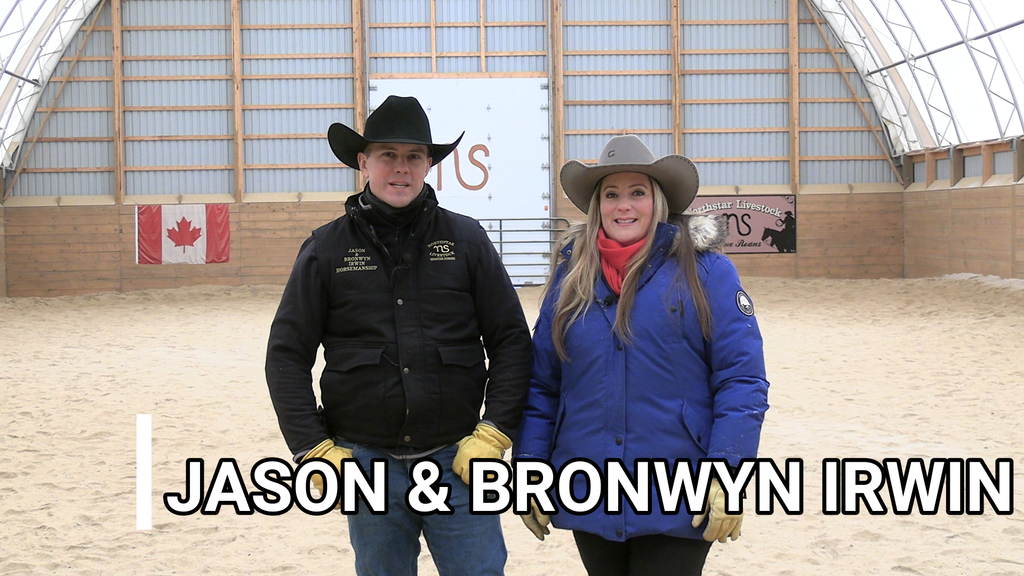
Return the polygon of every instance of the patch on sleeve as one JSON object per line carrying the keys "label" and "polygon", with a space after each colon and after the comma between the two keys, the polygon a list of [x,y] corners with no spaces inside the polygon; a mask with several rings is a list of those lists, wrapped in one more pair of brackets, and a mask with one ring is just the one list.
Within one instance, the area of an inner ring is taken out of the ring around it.
{"label": "patch on sleeve", "polygon": [[741,313],[747,316],[754,316],[754,307],[752,302],[748,295],[740,289],[736,294],[736,304]]}

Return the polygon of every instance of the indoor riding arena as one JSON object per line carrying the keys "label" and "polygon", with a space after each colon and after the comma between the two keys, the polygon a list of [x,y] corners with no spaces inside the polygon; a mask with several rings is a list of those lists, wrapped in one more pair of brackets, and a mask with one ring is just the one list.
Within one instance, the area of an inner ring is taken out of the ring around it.
{"label": "indoor riding arena", "polygon": [[[826,574],[1024,575],[1023,457],[1024,339],[1024,5],[1010,0],[0,0],[0,574],[356,574],[347,521],[341,513],[243,514],[227,503],[216,513],[174,514],[164,497],[210,488],[220,461],[233,460],[249,493],[252,467],[270,456],[291,462],[268,391],[264,370],[270,326],[300,246],[313,230],[345,214],[345,199],[363,190],[365,176],[336,160],[326,132],[337,121],[362,133],[368,115],[390,95],[416,96],[427,112],[435,141],[462,143],[426,176],[442,207],[478,219],[498,251],[533,327],[554,246],[565,228],[583,218],[559,186],[559,168],[569,160],[595,163],[609,137],[635,133],[655,155],[685,154],[699,170],[700,190],[689,211],[716,215],[730,228],[725,249],[755,307],[770,387],[758,458],[773,462],[788,484],[769,491],[756,476],[747,485],[742,538],[712,547],[703,574],[802,576]],[[510,575],[586,575],[571,532],[556,529],[539,542],[510,510],[501,514]],[[186,482],[189,459],[205,462],[202,485]],[[438,574],[424,544],[419,573]],[[314,390],[325,361],[314,366]]]}

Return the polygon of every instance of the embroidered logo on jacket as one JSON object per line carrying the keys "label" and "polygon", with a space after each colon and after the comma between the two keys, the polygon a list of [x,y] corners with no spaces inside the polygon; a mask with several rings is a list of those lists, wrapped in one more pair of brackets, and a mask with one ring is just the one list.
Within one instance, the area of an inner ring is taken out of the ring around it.
{"label": "embroidered logo on jacket", "polygon": [[371,264],[371,256],[367,255],[365,248],[349,248],[347,252],[349,254],[343,258],[345,266],[336,268],[336,273],[359,271],[372,271],[377,269],[377,265]]}
{"label": "embroidered logo on jacket", "polygon": [[753,316],[754,312],[754,307],[752,302],[748,295],[743,291],[741,290],[736,293],[736,302],[740,312],[747,316]]}
{"label": "embroidered logo on jacket", "polygon": [[452,261],[456,259],[456,256],[453,242],[445,240],[439,240],[428,244],[429,261]]}

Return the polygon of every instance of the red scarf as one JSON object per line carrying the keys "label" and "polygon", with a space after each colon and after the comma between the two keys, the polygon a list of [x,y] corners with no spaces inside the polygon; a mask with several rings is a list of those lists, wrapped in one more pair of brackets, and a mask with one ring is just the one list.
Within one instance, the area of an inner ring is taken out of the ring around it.
{"label": "red scarf", "polygon": [[614,240],[608,238],[602,228],[598,232],[597,246],[600,253],[602,270],[609,286],[616,296],[620,296],[623,280],[626,274],[625,267],[627,261],[637,253],[646,243],[646,237],[632,244],[625,246]]}

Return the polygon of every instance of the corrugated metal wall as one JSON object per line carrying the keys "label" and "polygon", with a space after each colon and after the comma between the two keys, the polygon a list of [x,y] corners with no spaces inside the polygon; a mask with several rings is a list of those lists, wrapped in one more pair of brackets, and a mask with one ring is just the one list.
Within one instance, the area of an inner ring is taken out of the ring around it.
{"label": "corrugated metal wall", "polygon": [[[564,158],[594,160],[610,135],[635,131],[658,155],[681,151],[698,161],[704,185],[788,184],[790,180],[788,0],[681,1],[679,47],[673,47],[671,0],[620,2],[563,0]],[[127,195],[179,194],[234,191],[234,113],[229,0],[123,0],[125,183]],[[351,3],[332,0],[242,0],[242,102],[245,193],[352,191],[356,174],[338,163],[322,138],[331,122],[356,123]],[[548,69],[548,2],[538,0],[366,0],[365,8],[369,77],[487,74],[543,76]],[[802,184],[897,181],[872,130],[879,122],[862,83],[834,37],[828,36],[849,81],[844,80],[804,5],[800,5],[800,151]],[[113,181],[113,137],[110,14],[107,8],[83,53],[41,136],[14,190],[15,195],[110,195]],[[30,128],[31,138],[56,93],[58,82],[50,82]],[[85,31],[69,49],[55,77],[65,75]],[[673,91],[681,101],[679,141],[674,141]],[[1007,172],[1011,157],[997,153],[995,170]],[[682,75],[674,83],[672,55],[678,49]]]}
{"label": "corrugated metal wall", "polygon": [[1014,152],[1011,150],[995,153],[994,156],[994,174],[1013,174],[1013,156]]}
{"label": "corrugated metal wall", "polygon": [[355,172],[339,163],[327,145],[324,136],[330,124],[337,121],[353,126],[355,94],[351,3],[323,0],[242,0],[242,75],[245,177],[244,186],[246,195],[289,192],[347,192],[355,189]]}
{"label": "corrugated metal wall", "polygon": [[926,183],[927,179],[927,168],[925,162],[915,162],[913,166],[914,173],[913,178],[914,182]]}
{"label": "corrugated metal wall", "polygon": [[982,158],[979,154],[974,156],[968,156],[964,157],[964,172],[963,174],[965,178],[978,177],[982,177]]}
{"label": "corrugated metal wall", "polygon": [[483,3],[483,15],[480,0],[416,0],[369,0],[369,39],[370,74],[382,77],[435,74],[448,75],[487,73],[542,73],[546,71],[547,34],[545,0],[488,0]]}
{"label": "corrugated metal wall", "polygon": [[[125,196],[133,196],[230,192],[233,188],[233,128],[231,62],[231,13],[229,0],[159,0],[122,3],[123,78],[125,119],[124,136]],[[198,29],[150,29],[175,26],[202,27]],[[200,123],[194,112],[201,112],[210,122]],[[196,60],[195,56],[210,56],[218,59]]]}

